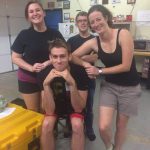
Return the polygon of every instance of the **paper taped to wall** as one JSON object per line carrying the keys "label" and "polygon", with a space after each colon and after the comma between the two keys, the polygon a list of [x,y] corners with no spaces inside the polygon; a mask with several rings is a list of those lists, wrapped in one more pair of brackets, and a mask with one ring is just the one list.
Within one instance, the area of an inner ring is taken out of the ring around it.
{"label": "paper taped to wall", "polygon": [[146,26],[150,26],[150,10],[141,10],[143,11],[138,11],[137,14],[137,21],[136,19],[137,23],[136,21],[137,26],[142,26],[140,25]]}

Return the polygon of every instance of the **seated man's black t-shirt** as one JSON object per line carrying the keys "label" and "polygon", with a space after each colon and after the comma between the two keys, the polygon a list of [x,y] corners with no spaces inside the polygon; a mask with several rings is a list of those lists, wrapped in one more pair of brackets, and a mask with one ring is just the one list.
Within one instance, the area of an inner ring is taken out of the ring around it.
{"label": "seated man's black t-shirt", "polygon": [[[70,94],[68,85],[67,85],[65,80],[61,77],[58,77],[54,78],[50,85],[53,92],[54,99],[55,103],[55,113],[60,117],[66,115],[68,115],[74,112],[73,108],[71,104]],[[77,87],[78,90],[82,90],[84,91],[88,89],[88,77],[86,73],[84,68],[82,67],[71,63],[70,66],[70,72],[76,83]],[[38,78],[40,85],[42,91],[43,89],[43,82],[46,77],[51,70],[52,70],[53,66],[48,66],[48,67],[39,73],[38,74]]]}

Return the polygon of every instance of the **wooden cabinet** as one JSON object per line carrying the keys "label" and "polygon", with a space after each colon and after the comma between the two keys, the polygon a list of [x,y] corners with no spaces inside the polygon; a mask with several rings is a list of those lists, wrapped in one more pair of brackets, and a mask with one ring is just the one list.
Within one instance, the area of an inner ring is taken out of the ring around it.
{"label": "wooden cabinet", "polygon": [[125,28],[129,30],[131,30],[131,22],[114,22],[113,25],[114,28]]}
{"label": "wooden cabinet", "polygon": [[[134,50],[134,54],[136,62],[136,66],[138,71],[141,75],[142,78],[148,78],[148,71],[149,71],[148,67],[145,67],[145,59],[148,59],[149,61],[150,57],[150,51],[147,51],[136,49]],[[149,63],[148,64],[149,66]]]}
{"label": "wooden cabinet", "polygon": [[149,51],[136,50],[134,52],[135,57],[136,56],[141,56],[146,57],[150,57],[150,51],[148,52]]}
{"label": "wooden cabinet", "polygon": [[133,37],[135,37],[135,31],[136,33],[135,29],[136,31],[135,22],[114,22],[113,24],[113,28],[125,28],[129,30]]}

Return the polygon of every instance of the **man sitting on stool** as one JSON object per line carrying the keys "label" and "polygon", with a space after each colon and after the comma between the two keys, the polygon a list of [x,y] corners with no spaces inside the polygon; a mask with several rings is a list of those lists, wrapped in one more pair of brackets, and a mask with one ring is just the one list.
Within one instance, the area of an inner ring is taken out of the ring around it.
{"label": "man sitting on stool", "polygon": [[43,123],[42,127],[41,144],[43,150],[54,150],[55,148],[55,143],[53,131],[54,131],[55,124],[58,118],[63,116],[65,115],[69,115],[70,117],[72,129],[72,136],[71,149],[74,150],[84,150],[84,143],[85,139],[84,134],[84,118],[83,109],[85,108],[87,96],[87,88],[88,90],[87,82],[88,80],[87,75],[84,69],[80,66],[70,63],[69,64],[70,56],[71,58],[70,52],[67,46],[63,41],[58,39],[50,43],[49,50],[50,54],[49,56],[52,64],[53,65],[48,67],[40,73],[40,79],[44,80],[43,85],[44,90],[43,95],[43,106],[46,114]]}

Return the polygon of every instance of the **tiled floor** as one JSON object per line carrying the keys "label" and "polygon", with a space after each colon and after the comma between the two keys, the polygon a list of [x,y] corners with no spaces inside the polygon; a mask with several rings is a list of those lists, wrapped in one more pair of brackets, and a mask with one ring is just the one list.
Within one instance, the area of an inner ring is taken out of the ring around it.
{"label": "tiled floor", "polygon": [[[132,118],[130,119],[128,127],[128,132],[126,141],[122,150],[150,150],[150,102],[150,90],[148,90],[143,87],[142,89],[143,91],[141,101],[139,108],[139,113],[138,117]],[[16,72],[8,72],[10,73],[0,74],[0,94],[4,95],[5,97],[11,101],[11,100],[21,96],[19,94],[17,90],[17,85]],[[97,86],[95,95],[94,108],[94,129],[97,137],[95,141],[91,143],[87,138],[86,141],[86,150],[105,150],[104,145],[100,137],[99,138],[98,125],[98,107],[99,87],[100,81],[101,80],[97,79]],[[64,139],[60,134],[57,139],[56,146],[57,144],[57,150],[70,150],[70,139]],[[115,130],[113,127],[113,131]]]}

